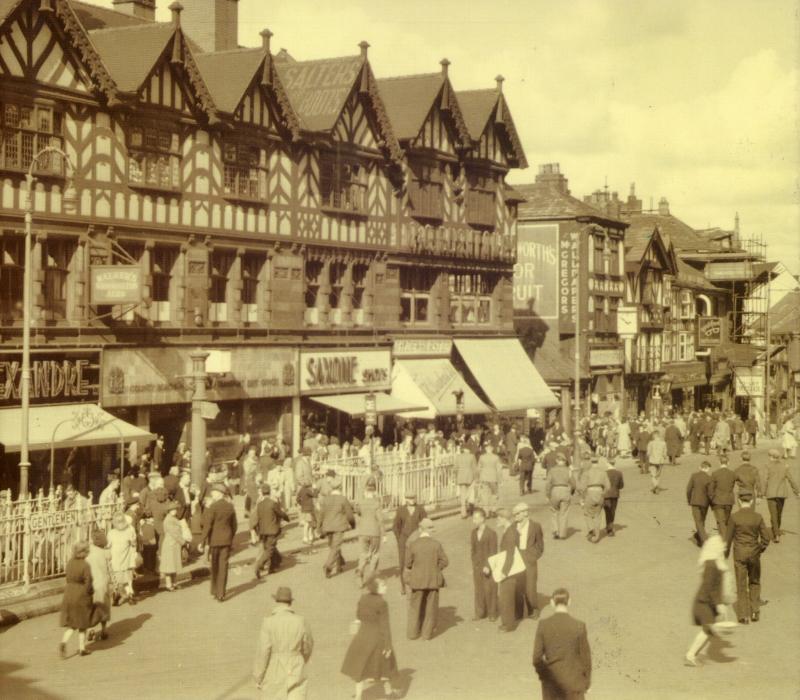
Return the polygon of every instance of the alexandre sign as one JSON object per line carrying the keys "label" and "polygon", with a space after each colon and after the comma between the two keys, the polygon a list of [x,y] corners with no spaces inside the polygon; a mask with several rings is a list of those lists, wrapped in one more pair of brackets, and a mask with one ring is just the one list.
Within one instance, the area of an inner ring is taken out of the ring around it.
{"label": "alexandre sign", "polygon": [[[30,405],[41,405],[78,402],[83,401],[96,401],[99,393],[100,351],[75,351],[64,352],[32,351],[31,359]],[[22,355],[19,351],[9,353],[0,353],[0,407],[19,406],[22,375]]]}
{"label": "alexandre sign", "polygon": [[300,362],[300,392],[305,395],[312,394],[390,389],[391,357],[389,349],[355,349],[335,351],[302,351]]}

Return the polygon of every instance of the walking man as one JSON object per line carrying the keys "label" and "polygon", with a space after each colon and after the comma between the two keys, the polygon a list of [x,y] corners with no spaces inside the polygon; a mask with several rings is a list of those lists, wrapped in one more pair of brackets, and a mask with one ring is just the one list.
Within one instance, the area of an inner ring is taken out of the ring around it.
{"label": "walking man", "polygon": [[420,535],[408,545],[407,554],[408,584],[411,590],[407,628],[407,637],[412,640],[417,639],[421,636],[426,640],[430,640],[434,634],[437,620],[439,591],[444,585],[443,569],[449,564],[448,559],[440,543],[432,537],[434,526],[432,519],[426,518],[420,522]]}
{"label": "walking man", "polygon": [[461,512],[461,517],[464,519],[468,517],[468,500],[471,490],[474,501],[474,484],[477,474],[477,461],[475,456],[466,443],[462,443],[459,448],[459,452],[455,457],[455,462],[456,478],[458,486]]}
{"label": "walking man", "polygon": [[420,522],[428,517],[424,507],[416,503],[416,495],[408,493],[405,497],[405,505],[400,506],[396,512],[392,527],[393,532],[397,541],[399,574],[401,586],[401,594],[406,595],[406,571],[405,566],[408,540],[418,529]]}
{"label": "walking man", "polygon": [[475,526],[471,533],[471,557],[473,573],[474,591],[474,621],[481,620],[488,616],[490,621],[496,620],[498,603],[497,585],[493,579],[489,565],[488,558],[498,552],[498,540],[496,532],[486,526],[486,514],[481,508],[476,508],[473,513],[473,522]]}
{"label": "walking man", "polygon": [[260,690],[262,700],[271,700],[278,698],[289,700],[306,700],[308,687],[305,667],[311,656],[314,643],[310,627],[304,618],[294,612],[292,592],[289,587],[280,587],[274,595],[275,605],[269,615],[264,618],[261,627],[257,652],[254,661],[253,674],[256,685]]}
{"label": "walking man", "polygon": [[709,489],[713,511],[717,522],[718,531],[721,537],[725,538],[727,525],[735,501],[733,492],[735,481],[734,472],[728,468],[728,457],[722,454],[719,458],[720,465],[711,475],[711,481]]}
{"label": "walking man", "polygon": [[[523,609],[523,593],[524,585],[517,585],[524,573],[520,573],[513,576],[506,575],[498,584],[498,609],[501,622],[498,630],[505,632],[510,632],[514,630],[518,620],[522,617]],[[516,531],[512,523],[512,514],[508,508],[502,507],[497,510],[498,533],[500,542],[499,551],[514,551],[516,544]]]}
{"label": "walking man", "polygon": [[707,539],[705,524],[706,518],[711,501],[710,491],[711,487],[711,463],[703,460],[699,470],[691,475],[686,490],[687,502],[691,509],[695,527],[694,539],[700,547]]}
{"label": "walking man", "polygon": [[551,600],[555,613],[551,616],[540,621],[537,627],[534,644],[533,663],[541,683],[543,700],[582,700],[590,687],[591,679],[591,653],[585,624],[569,615],[568,608],[570,597],[566,589],[560,588],[553,592]]}
{"label": "walking man", "polygon": [[656,429],[653,433],[652,438],[648,444],[646,450],[646,456],[651,477],[651,492],[657,495],[660,490],[660,478],[663,466],[668,460],[667,447],[660,429]]}
{"label": "walking man", "polygon": [[359,578],[361,585],[375,574],[378,566],[379,552],[383,535],[383,514],[380,502],[376,492],[377,487],[375,477],[368,477],[363,498],[356,503],[355,510],[357,517],[356,533],[358,537],[360,552],[356,573]]}
{"label": "walking man", "polygon": [[765,494],[769,510],[772,529],[773,540],[776,544],[780,542],[782,514],[785,500],[788,496],[790,486],[796,497],[798,496],[798,486],[791,473],[788,466],[781,458],[780,450],[773,448],[768,451],[769,461],[767,467]]}
{"label": "walking man", "polygon": [[604,495],[610,488],[610,482],[605,470],[601,469],[596,456],[592,456],[590,466],[582,472],[578,482],[578,490],[581,495],[583,509],[587,530],[587,538],[592,544],[600,541],[601,519],[604,502]]}
{"label": "walking man", "polygon": [[750,461],[751,457],[750,452],[745,449],[741,455],[742,463],[734,472],[735,480],[735,484],[738,488],[739,492],[744,491],[749,491],[753,493],[755,503],[759,497],[763,497],[764,493],[764,489],[759,471]]}
{"label": "walking man", "polygon": [[614,522],[618,501],[620,496],[620,492],[624,487],[624,481],[622,472],[615,467],[615,459],[609,458],[607,462],[606,473],[609,483],[609,487],[604,494],[603,509],[605,514],[606,530],[607,535],[611,537],[615,536]]}
{"label": "walking man", "polygon": [[528,437],[524,435],[520,438],[516,452],[516,460],[518,463],[520,483],[520,496],[532,493],[532,479],[534,466],[535,454]]}
{"label": "walking man", "polygon": [[282,558],[277,549],[277,542],[281,532],[281,521],[289,522],[289,517],[283,509],[280,503],[271,498],[271,488],[269,484],[263,483],[261,487],[262,499],[256,507],[255,530],[260,540],[262,547],[262,551],[255,563],[254,575],[257,580],[261,578],[262,570],[265,566],[267,575],[279,567]]}
{"label": "walking man", "polygon": [[538,568],[538,561],[544,550],[544,541],[541,527],[538,522],[529,519],[528,505],[521,502],[514,507],[512,512],[514,517],[513,536],[506,543],[513,546],[507,546],[503,573],[507,576],[513,564],[514,548],[519,548],[525,567],[524,579],[520,577],[519,584],[523,590],[523,601],[527,610],[527,614],[535,620],[539,617],[537,590]]}
{"label": "walking man", "polygon": [[497,505],[499,484],[502,472],[502,464],[500,458],[494,452],[493,442],[487,440],[485,444],[485,451],[478,460],[477,465],[480,488],[480,504],[490,518],[494,515]]}
{"label": "walking man", "polygon": [[761,574],[760,555],[768,546],[770,539],[770,532],[762,516],[753,509],[753,494],[744,490],[739,496],[740,509],[731,517],[726,538],[726,557],[733,546],[734,562],[737,590],[737,616],[741,624],[746,624],[750,621],[758,622],[760,613],[760,582]]}
{"label": "walking man", "polygon": [[336,481],[331,484],[331,493],[324,499],[321,510],[321,532],[328,538],[329,554],[323,569],[327,579],[343,570],[345,561],[341,551],[344,533],[355,526],[355,519],[352,507],[348,500],[342,495],[340,482]]}
{"label": "walking man", "polygon": [[202,554],[205,543],[209,545],[211,566],[210,585],[210,594],[220,602],[225,600],[228,571],[228,562],[230,551],[237,529],[237,519],[233,504],[226,497],[228,488],[222,484],[215,484],[210,491],[212,502],[204,513],[199,549]]}
{"label": "walking man", "polygon": [[553,539],[566,539],[568,515],[571,495],[575,490],[576,484],[568,466],[566,458],[563,454],[557,453],[556,461],[554,466],[548,470],[545,485],[545,494],[550,505]]}

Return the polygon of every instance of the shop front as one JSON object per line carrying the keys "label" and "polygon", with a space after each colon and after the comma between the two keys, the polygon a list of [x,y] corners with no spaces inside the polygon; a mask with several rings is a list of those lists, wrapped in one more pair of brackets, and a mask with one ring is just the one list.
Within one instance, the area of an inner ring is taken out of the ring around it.
{"label": "shop front", "polygon": [[591,383],[591,404],[592,412],[600,416],[609,414],[618,418],[624,411],[624,381],[623,377],[624,355],[624,349],[620,346],[613,347],[589,347],[589,360]]}
{"label": "shop front", "polygon": [[707,380],[705,363],[701,361],[666,363],[663,367],[665,374],[662,380],[668,390],[665,394],[665,402],[669,402],[673,410],[681,412],[685,411],[700,410],[704,407],[702,403],[702,398],[705,392],[704,388]]}

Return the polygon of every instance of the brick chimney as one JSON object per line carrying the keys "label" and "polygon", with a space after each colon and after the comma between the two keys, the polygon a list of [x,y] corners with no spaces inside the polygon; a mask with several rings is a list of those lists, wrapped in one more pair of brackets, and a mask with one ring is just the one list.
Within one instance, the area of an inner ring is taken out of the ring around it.
{"label": "brick chimney", "polygon": [[553,187],[564,194],[570,195],[567,178],[561,174],[559,162],[539,165],[539,172],[536,177],[536,182]]}
{"label": "brick chimney", "polygon": [[119,12],[151,21],[155,21],[155,15],[156,5],[155,0],[113,0],[113,9]]}
{"label": "brick chimney", "polygon": [[670,216],[669,202],[665,197],[661,197],[658,204],[658,214],[661,216]]}
{"label": "brick chimney", "polygon": [[184,9],[181,16],[181,23],[183,31],[205,52],[225,51],[238,48],[238,0],[184,0]]}
{"label": "brick chimney", "polygon": [[631,183],[629,195],[623,208],[623,212],[627,214],[642,214],[642,200],[636,197],[635,190],[635,183]]}

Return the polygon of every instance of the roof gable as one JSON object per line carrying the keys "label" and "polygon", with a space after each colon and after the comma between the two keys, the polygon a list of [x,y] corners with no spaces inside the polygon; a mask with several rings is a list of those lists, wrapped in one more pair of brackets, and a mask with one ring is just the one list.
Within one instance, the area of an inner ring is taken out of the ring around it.
{"label": "roof gable", "polygon": [[[512,167],[526,168],[528,164],[520,139],[504,94],[499,87],[494,89],[459,91],[457,95],[471,140],[475,146],[480,146],[483,140],[493,140],[495,133],[489,135],[490,129],[496,133],[505,152],[504,157]],[[498,77],[498,85],[502,85],[502,78]]]}
{"label": "roof gable", "polygon": [[442,73],[435,73],[377,79],[377,85],[397,138],[402,141],[411,140],[417,137],[443,85]]}
{"label": "roof gable", "polygon": [[643,263],[647,262],[662,269],[667,274],[677,275],[676,260],[660,233],[657,227],[648,233],[644,231],[638,231],[630,235],[626,231],[625,238],[625,261],[628,266],[641,267]]}
{"label": "roof gable", "polygon": [[358,91],[354,89],[351,94],[333,130],[333,138],[340,142],[349,143],[370,150],[379,151],[379,134],[371,119]]}
{"label": "roof gable", "polygon": [[575,219],[579,217],[590,217],[599,221],[610,223],[621,229],[625,227],[625,223],[610,218],[601,211],[546,182],[536,182],[538,183],[520,184],[514,185],[515,189],[525,200],[518,205],[518,220],[546,220]]}

